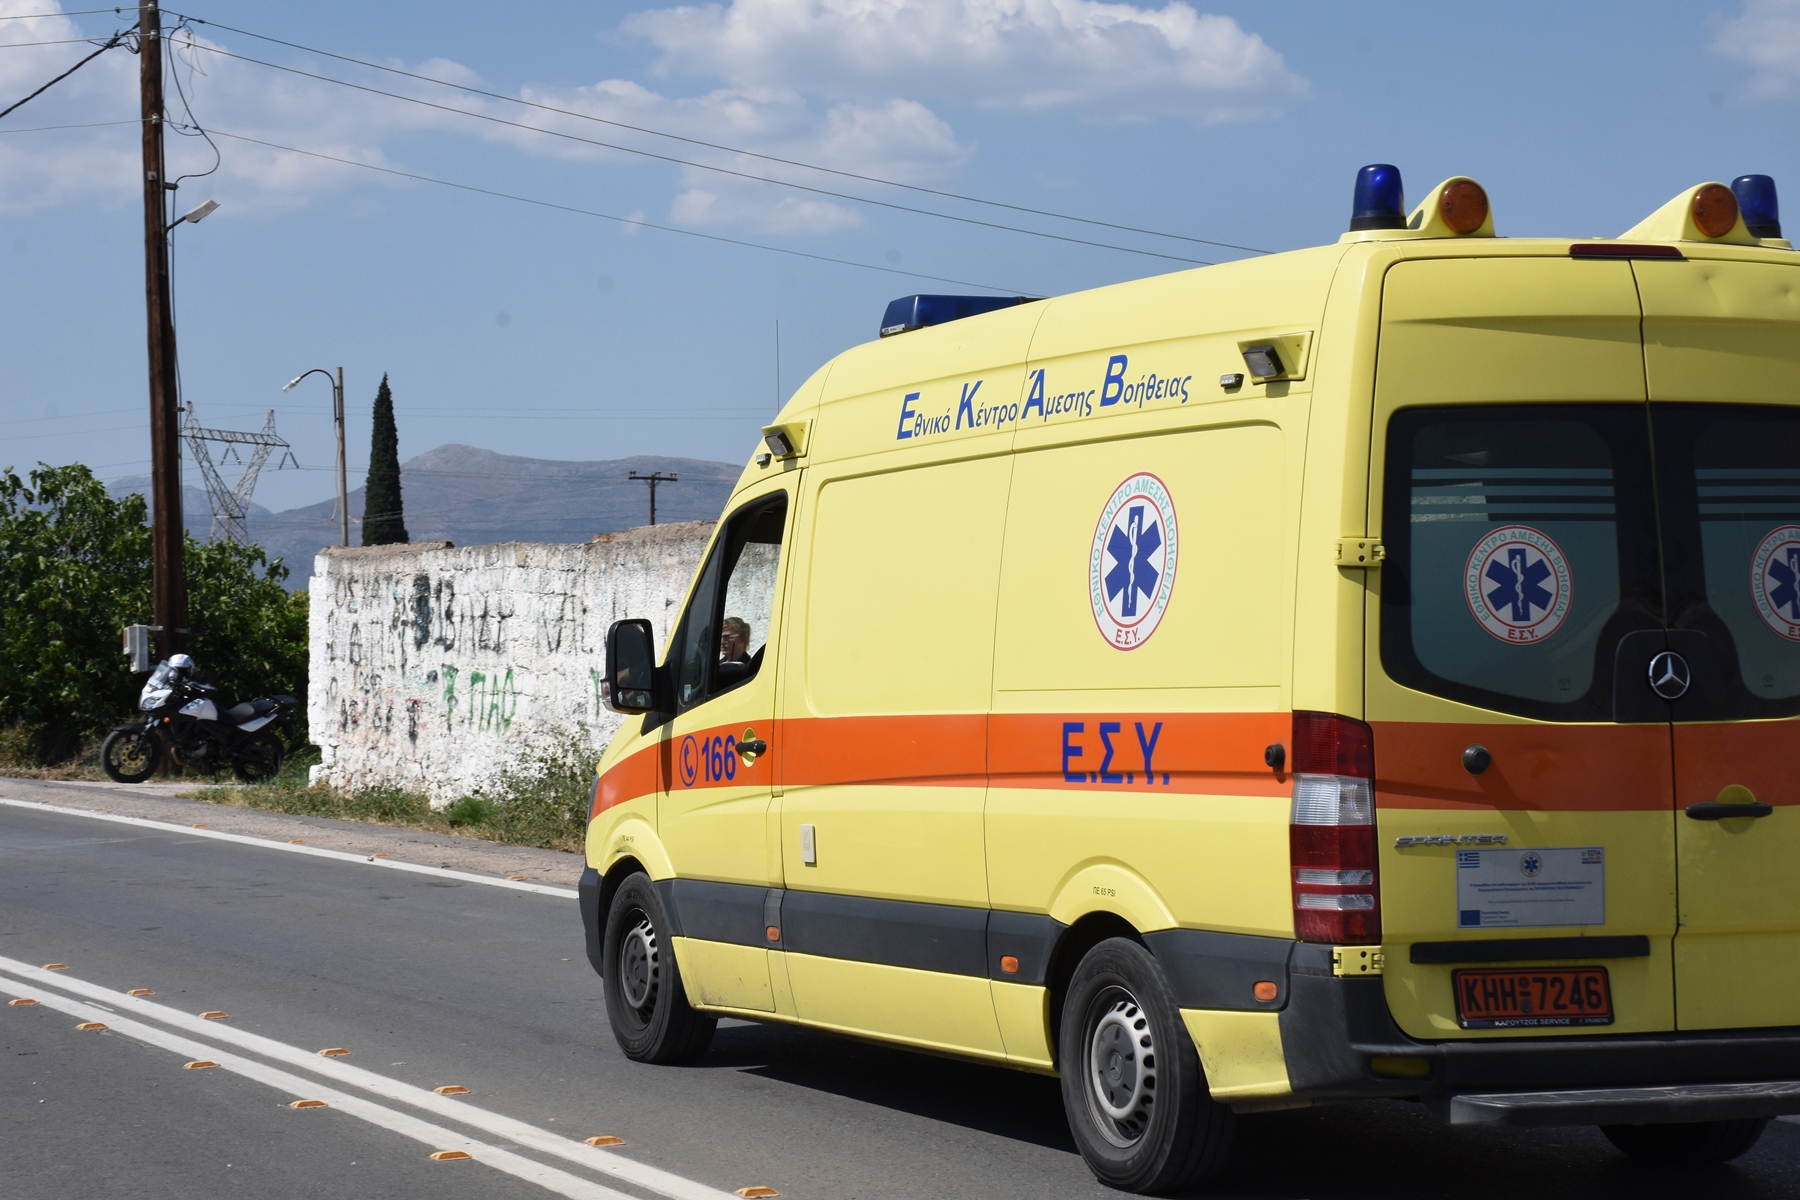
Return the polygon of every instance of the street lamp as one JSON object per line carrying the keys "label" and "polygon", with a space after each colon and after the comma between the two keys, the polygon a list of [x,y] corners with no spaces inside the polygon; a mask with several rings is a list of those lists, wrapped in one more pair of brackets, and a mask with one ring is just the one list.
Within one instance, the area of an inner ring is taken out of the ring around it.
{"label": "street lamp", "polygon": [[337,367],[335,374],[322,368],[315,368],[296,377],[282,388],[283,393],[290,392],[304,379],[312,374],[324,374],[332,383],[334,394],[334,412],[337,440],[337,471],[338,505],[341,521],[341,545],[348,548],[347,478],[346,473],[343,380],[343,368]]}

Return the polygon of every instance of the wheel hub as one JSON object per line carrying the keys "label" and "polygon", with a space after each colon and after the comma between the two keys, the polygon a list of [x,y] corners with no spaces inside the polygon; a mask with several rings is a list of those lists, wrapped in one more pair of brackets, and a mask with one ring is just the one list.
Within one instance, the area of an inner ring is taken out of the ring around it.
{"label": "wheel hub", "polygon": [[1116,993],[1100,1009],[1089,1040],[1087,1059],[1090,1093],[1100,1131],[1115,1145],[1126,1148],[1139,1140],[1148,1126],[1156,1081],[1155,1047],[1148,1017],[1130,994]]}
{"label": "wheel hub", "polygon": [[630,1007],[641,1012],[652,1007],[659,980],[659,954],[655,929],[647,917],[642,917],[623,937],[619,955],[619,977],[622,995]]}

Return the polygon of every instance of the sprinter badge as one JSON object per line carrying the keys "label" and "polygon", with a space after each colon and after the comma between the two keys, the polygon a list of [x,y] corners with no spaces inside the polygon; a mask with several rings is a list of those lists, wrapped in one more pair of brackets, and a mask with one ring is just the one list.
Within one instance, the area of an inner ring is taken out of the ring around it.
{"label": "sprinter badge", "polygon": [[1144,471],[1128,477],[1115,490],[1104,507],[1094,536],[1090,559],[1089,582],[1091,606],[1101,634],[1116,648],[1129,651],[1143,644],[1154,633],[1168,605],[1176,573],[1178,541],[1175,511],[1166,486],[1156,475]]}
{"label": "sprinter badge", "polygon": [[1530,644],[1551,636],[1568,616],[1572,592],[1571,574],[1566,558],[1553,540],[1538,530],[1524,526],[1510,526],[1489,533],[1477,543],[1469,558],[1465,575],[1465,594],[1473,615],[1492,636],[1513,644]]}

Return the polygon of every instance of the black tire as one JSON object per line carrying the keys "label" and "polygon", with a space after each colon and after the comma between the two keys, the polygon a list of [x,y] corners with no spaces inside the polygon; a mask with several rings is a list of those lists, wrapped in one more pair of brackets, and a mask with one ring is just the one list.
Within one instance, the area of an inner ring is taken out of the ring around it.
{"label": "black tire", "polygon": [[689,1005],[667,934],[670,924],[652,882],[640,871],[625,878],[613,895],[603,931],[603,988],[610,1025],[621,1050],[633,1061],[660,1064],[682,1063],[698,1058],[708,1048],[716,1027],[716,1019],[698,1013]]}
{"label": "black tire", "polygon": [[1077,1146],[1096,1179],[1108,1186],[1139,1194],[1195,1187],[1220,1171],[1228,1156],[1235,1123],[1231,1110],[1212,1101],[1195,1046],[1182,1021],[1165,973],[1141,944],[1116,937],[1097,944],[1078,964],[1067,988],[1059,1037],[1059,1060],[1064,1107]]}
{"label": "black tire", "polygon": [[1670,1166],[1697,1166],[1712,1165],[1732,1160],[1747,1152],[1759,1139],[1767,1123],[1767,1119],[1733,1119],[1706,1122],[1600,1126],[1600,1130],[1615,1147],[1630,1157]]}
{"label": "black tire", "polygon": [[280,739],[266,729],[256,733],[232,755],[232,767],[238,779],[244,783],[255,784],[268,782],[279,774],[283,759],[284,749]]}
{"label": "black tire", "polygon": [[156,737],[143,728],[113,730],[104,740],[101,751],[102,768],[108,777],[118,783],[133,784],[144,782],[156,772],[161,762],[161,749]]}

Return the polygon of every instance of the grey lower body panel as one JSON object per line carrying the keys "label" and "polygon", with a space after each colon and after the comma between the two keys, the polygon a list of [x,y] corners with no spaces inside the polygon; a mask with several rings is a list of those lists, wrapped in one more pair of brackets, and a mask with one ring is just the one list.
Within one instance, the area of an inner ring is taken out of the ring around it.
{"label": "grey lower body panel", "polygon": [[1434,1105],[1451,1124],[1525,1126],[1675,1123],[1770,1117],[1800,1112],[1800,1080],[1783,1081],[1454,1095],[1441,1105]]}

